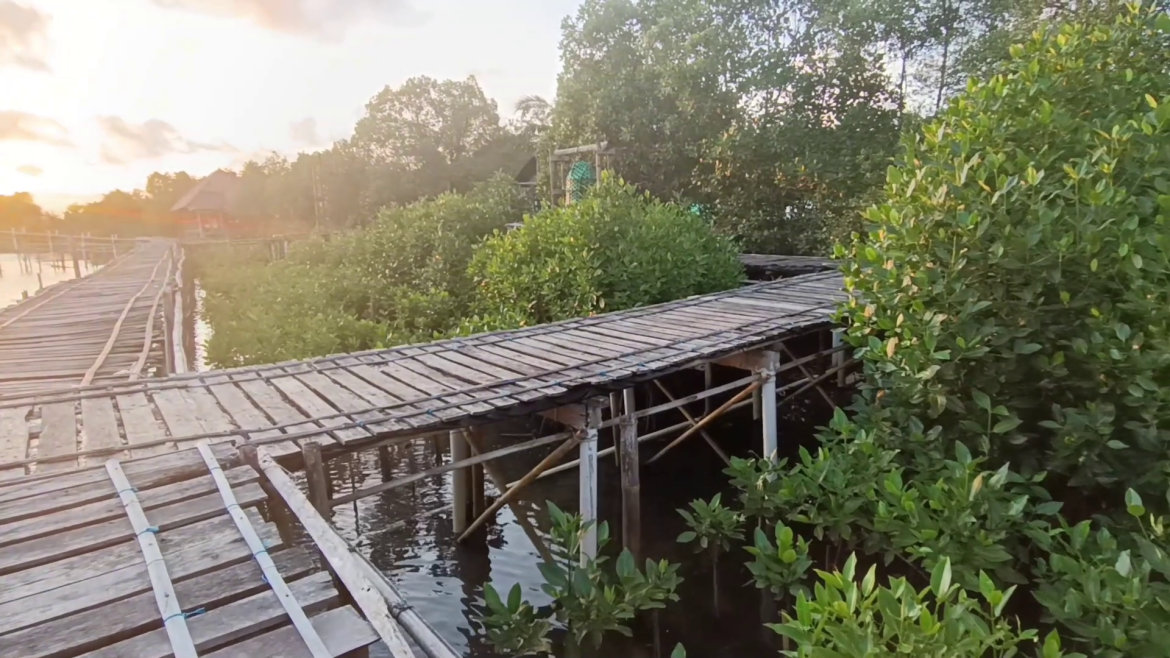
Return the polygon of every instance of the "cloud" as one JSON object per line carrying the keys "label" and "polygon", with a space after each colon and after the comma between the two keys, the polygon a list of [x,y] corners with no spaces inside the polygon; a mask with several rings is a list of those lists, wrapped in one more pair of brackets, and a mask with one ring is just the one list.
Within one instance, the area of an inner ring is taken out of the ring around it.
{"label": "cloud", "polygon": [[38,177],[44,173],[44,171],[41,167],[34,165],[28,164],[19,166],[16,169],[17,172],[31,177]]}
{"label": "cloud", "polygon": [[61,146],[69,145],[68,132],[66,128],[56,120],[20,111],[0,111],[0,141],[21,141],[38,142]]}
{"label": "cloud", "polygon": [[111,164],[122,164],[135,160],[148,160],[178,153],[193,153],[201,151],[217,151],[232,152],[234,148],[226,144],[212,144],[199,142],[187,139],[173,125],[158,119],[152,119],[140,124],[129,123],[119,117],[106,116],[97,118],[99,125],[105,135],[101,151],[102,160]]}
{"label": "cloud", "polygon": [[211,15],[247,20],[268,29],[291,33],[304,34],[326,39],[337,39],[350,26],[372,19],[400,26],[415,26],[425,21],[428,15],[416,8],[411,0],[154,0],[155,4],[167,8],[183,9]]}
{"label": "cloud", "polygon": [[0,67],[7,65],[14,65],[35,70],[47,71],[48,67],[45,59],[47,44],[48,17],[34,8],[21,5],[11,0],[0,0]]}
{"label": "cloud", "polygon": [[300,144],[306,146],[315,146],[321,144],[323,140],[318,131],[316,120],[311,117],[306,117],[305,119],[291,124],[289,132],[291,137]]}

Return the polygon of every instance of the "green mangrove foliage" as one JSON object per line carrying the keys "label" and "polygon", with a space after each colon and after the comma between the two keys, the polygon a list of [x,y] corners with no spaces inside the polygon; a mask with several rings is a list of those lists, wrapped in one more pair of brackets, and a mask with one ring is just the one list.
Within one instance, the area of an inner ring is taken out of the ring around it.
{"label": "green mangrove foliage", "polygon": [[541,588],[553,601],[551,606],[539,609],[524,600],[519,584],[512,586],[505,604],[491,584],[485,586],[486,613],[480,618],[488,630],[488,639],[500,650],[516,657],[550,651],[552,645],[547,635],[556,623],[566,629],[573,645],[599,647],[605,634],[611,631],[630,636],[632,632],[629,625],[637,613],[664,608],[667,602],[678,600],[675,590],[682,579],[677,575],[678,565],[647,559],[644,570],[639,570],[631,553],[624,549],[616,560],[612,569],[604,568],[609,559],[603,555],[582,561],[580,554],[582,540],[586,532],[595,527],[599,553],[609,541],[608,524],[583,521],[580,515],[565,513],[550,501],[548,505],[551,519],[550,548],[554,561],[542,563],[539,568],[545,582]]}
{"label": "green mangrove foliage", "polygon": [[479,329],[525,326],[662,302],[735,287],[744,279],[735,244],[714,234],[706,222],[680,205],[658,201],[616,178],[605,175],[586,199],[570,205],[550,208],[526,219],[522,228],[488,238],[472,259],[470,271],[478,286],[473,305],[477,317],[470,321]]}
{"label": "green mangrove foliage", "polygon": [[206,314],[215,332],[208,344],[209,361],[216,366],[247,365],[429,340],[458,333],[515,327],[649,304],[737,286],[743,275],[733,243],[715,236],[706,224],[678,206],[658,202],[617,181],[605,181],[579,204],[542,211],[516,230],[504,232],[507,224],[521,221],[528,204],[506,177],[479,185],[465,195],[450,193],[406,206],[383,209],[372,226],[340,238],[301,245],[286,260],[268,264],[237,264],[205,257],[198,270],[207,293]]}
{"label": "green mangrove foliage", "polygon": [[[793,463],[736,460],[728,470],[744,513],[757,521],[752,575],[764,574],[758,557],[766,554],[783,577],[784,545],[798,563],[803,532],[816,540],[817,580],[771,628],[788,639],[785,655],[866,657],[914,655],[974,658],[1018,656],[1170,657],[1170,542],[1163,522],[1170,505],[1170,299],[1170,14],[1134,4],[1117,8],[1108,21],[1075,23],[1043,30],[1016,47],[988,80],[975,81],[918,135],[905,139],[905,155],[887,173],[886,200],[868,211],[869,230],[838,250],[852,297],[841,313],[864,373],[851,415],[839,410],[813,450],[802,449]],[[857,580],[859,558],[873,565]]]}

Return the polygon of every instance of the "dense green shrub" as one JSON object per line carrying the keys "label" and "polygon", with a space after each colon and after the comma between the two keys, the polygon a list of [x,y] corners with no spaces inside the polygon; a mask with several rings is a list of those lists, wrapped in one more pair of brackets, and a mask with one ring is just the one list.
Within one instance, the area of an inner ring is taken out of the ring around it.
{"label": "dense green shrub", "polygon": [[[1054,27],[1015,47],[991,79],[974,83],[916,138],[908,139],[902,161],[889,169],[886,201],[868,211],[873,228],[839,250],[852,299],[841,314],[865,373],[851,417],[840,411],[815,452],[802,449],[795,465],[736,461],[729,470],[745,511],[766,524],[784,518],[826,544],[820,584],[773,628],[797,643],[792,656],[932,655],[969,658],[1026,654],[1033,642],[1043,658],[1170,656],[1166,585],[1170,571],[1163,515],[1147,512],[1143,499],[1161,501],[1170,487],[1170,115],[1170,18],[1164,11],[1132,5],[1116,9],[1115,20]],[[838,574],[836,556],[855,549],[881,562],[857,585],[852,558]]]}
{"label": "dense green shrub", "polygon": [[471,260],[470,270],[477,287],[473,305],[480,328],[524,326],[646,305],[736,287],[744,277],[734,243],[715,235],[702,219],[674,203],[663,203],[614,178],[605,176],[586,198],[572,205],[550,208],[526,219],[523,228],[489,237]]}
{"label": "dense green shrub", "polygon": [[298,245],[286,260],[264,265],[235,264],[205,255],[199,268],[207,296],[207,316],[215,332],[208,344],[208,361],[217,366],[265,363],[430,339],[458,326],[467,309],[470,285],[466,270],[474,248],[485,235],[523,217],[524,199],[508,179],[499,177],[478,186],[466,195],[451,193],[405,206],[384,209],[370,228],[329,241],[317,240]]}
{"label": "dense green shrub", "polygon": [[1010,459],[1026,474],[1047,470],[1061,475],[1071,487],[1105,487],[1117,492],[1121,484],[1161,495],[1170,463],[1170,94],[1170,17],[1160,11],[1126,9],[1115,24],[1064,26],[1015,47],[1000,71],[986,82],[975,83],[915,140],[907,141],[903,164],[888,170],[888,201],[868,212],[875,227],[852,246],[845,270],[853,297],[850,334],[865,360],[868,399],[881,402],[900,426],[913,417],[946,429],[945,439],[978,442],[998,460]]}

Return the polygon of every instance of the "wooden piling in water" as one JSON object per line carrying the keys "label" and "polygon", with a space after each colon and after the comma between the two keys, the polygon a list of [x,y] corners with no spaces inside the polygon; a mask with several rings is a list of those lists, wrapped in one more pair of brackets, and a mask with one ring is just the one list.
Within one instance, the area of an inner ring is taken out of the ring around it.
{"label": "wooden piling in water", "polygon": [[[471,481],[471,474],[468,467],[463,467],[452,472],[452,502],[453,506],[452,523],[454,533],[462,534],[467,528],[471,506],[470,495]],[[449,434],[449,440],[452,462],[457,463],[470,457],[470,448],[461,430],[452,430]]]}
{"label": "wooden piling in water", "polygon": [[637,563],[641,558],[640,485],[639,444],[637,434],[637,421],[633,414],[635,407],[635,398],[634,391],[631,387],[623,392],[623,414],[620,424],[620,465],[623,509],[622,524],[623,540],[625,547],[631,551]]}

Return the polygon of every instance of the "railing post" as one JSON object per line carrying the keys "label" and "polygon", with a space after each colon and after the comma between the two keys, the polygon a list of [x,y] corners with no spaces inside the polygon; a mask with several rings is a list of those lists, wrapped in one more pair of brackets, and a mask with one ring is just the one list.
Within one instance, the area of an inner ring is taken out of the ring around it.
{"label": "railing post", "polygon": [[601,406],[597,400],[589,400],[586,404],[586,425],[579,449],[580,458],[579,479],[579,511],[583,522],[592,524],[581,541],[581,555],[582,561],[596,558],[597,554],[598,484],[597,471],[599,427],[602,423],[601,414]]}
{"label": "railing post", "polygon": [[776,460],[778,445],[778,408],[776,402],[776,371],[778,367],[779,355],[775,352],[765,352],[767,359],[767,364],[758,371],[764,383],[759,389],[760,395],[763,435],[763,455],[765,459]]}
{"label": "railing post", "polygon": [[637,420],[633,416],[636,404],[634,388],[628,388],[623,393],[623,411],[620,422],[620,465],[622,492],[623,515],[622,519],[623,541],[626,548],[630,550],[636,561],[641,557],[640,516],[640,480],[639,447],[637,435]]}

